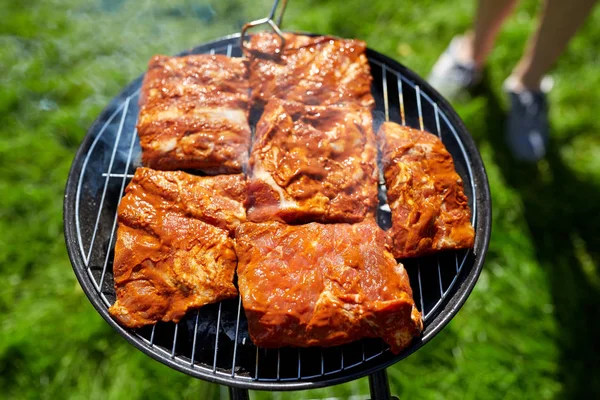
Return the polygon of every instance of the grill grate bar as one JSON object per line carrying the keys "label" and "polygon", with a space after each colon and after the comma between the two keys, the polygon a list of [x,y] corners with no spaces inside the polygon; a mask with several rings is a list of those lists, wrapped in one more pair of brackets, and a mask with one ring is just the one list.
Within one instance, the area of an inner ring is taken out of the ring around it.
{"label": "grill grate bar", "polygon": [[217,359],[218,349],[219,334],[220,328],[221,319],[222,303],[219,303],[219,306],[217,320],[217,324],[215,336],[215,347],[213,359],[213,370],[212,368],[213,373],[216,372]]}
{"label": "grill grate bar", "polygon": [[[440,290],[441,299],[442,298],[443,298],[445,294],[443,288],[442,277],[440,263],[440,258],[438,254],[436,257]],[[437,103],[434,103],[434,112],[436,123],[437,132],[437,136],[441,139],[441,131],[439,121],[439,114],[438,116],[439,109]]]}
{"label": "grill grate bar", "polygon": [[231,376],[235,378],[235,368],[237,352],[238,343],[238,339],[240,320],[241,308],[242,304],[241,297],[240,295],[239,299],[236,324],[235,337],[233,356],[232,363],[232,368]]}
{"label": "grill grate bar", "polygon": [[367,362],[381,355],[382,353],[383,355],[384,350],[381,351],[370,356],[365,359],[366,363]]}
{"label": "grill grate bar", "polygon": [[381,68],[382,70],[382,83],[384,100],[385,118],[386,121],[389,121],[389,104],[388,97],[387,76],[387,68],[385,64],[382,64]]}
{"label": "grill grate bar", "polygon": [[[92,236],[88,253],[85,259],[86,265],[89,269],[89,262],[94,245],[99,225],[100,218],[106,197],[106,193],[108,188],[109,177],[106,177],[104,184],[103,190],[99,207],[98,213],[95,224]],[[128,97],[125,102],[119,127],[115,141],[113,146],[113,150],[111,156],[109,164],[108,171],[110,174],[113,165],[121,135],[130,99],[130,97]]]}
{"label": "grill grate bar", "polygon": [[[113,120],[122,110],[124,106],[123,102],[107,119],[98,133],[91,145],[82,165],[82,172],[79,179],[76,195],[75,210],[75,222],[80,251],[86,265],[87,266],[88,262],[85,257],[86,253],[83,246],[83,240],[81,234],[81,228],[79,216],[80,214],[79,210],[80,198],[82,189],[83,179],[89,161],[92,153],[100,139],[109,125]],[[96,283],[92,275],[91,279],[94,284]]]}
{"label": "grill grate bar", "polygon": [[465,254],[465,255],[459,266],[458,258],[458,254],[459,253],[455,252],[456,267],[456,273],[454,277],[446,290],[442,292],[440,298],[436,304],[428,311],[427,315],[424,315],[423,318],[425,320],[431,316],[437,309],[442,303],[445,299],[458,278],[460,271],[466,260],[468,256],[470,249]]}
{"label": "grill grate bar", "polygon": [[361,341],[361,346],[362,360],[360,361],[364,362],[365,360],[365,350],[364,341]]}
{"label": "grill grate bar", "polygon": [[460,271],[458,259],[458,255],[459,254],[455,253],[455,259],[456,271],[457,275]]}
{"label": "grill grate bar", "polygon": [[104,294],[105,293],[100,292],[100,296],[104,303],[107,307],[110,307],[111,303]]}
{"label": "grill grate bar", "polygon": [[[418,117],[421,130],[424,130],[424,126],[422,114],[421,97],[421,93],[419,85],[415,86],[417,105],[418,113]],[[418,279],[420,298],[421,307],[421,311],[423,314],[423,318],[425,318],[427,314],[426,314],[424,306],[423,291],[421,277],[421,267],[420,262],[421,261],[417,260],[418,272]]]}
{"label": "grill grate bar", "polygon": [[176,323],[175,326],[173,341],[171,352],[171,358],[173,358],[175,357],[175,353],[177,340],[179,323]]}
{"label": "grill grate bar", "polygon": [[[470,252],[471,252],[471,249],[467,249],[466,251],[465,249],[465,255],[462,261],[461,262],[459,269],[459,273],[460,273]],[[458,257],[458,255],[455,256]]]}
{"label": "grill grate bar", "polygon": [[[114,215],[110,238],[109,237],[108,248],[104,262],[99,287],[102,288],[106,272],[110,254],[111,254],[110,249],[112,248],[113,244],[114,237],[116,232],[118,216],[118,207],[123,196],[123,194],[126,184],[127,178],[124,174],[122,181],[117,202],[117,208]],[[131,140],[127,159],[125,167],[125,171],[128,171],[130,164],[137,131],[135,129],[131,136]],[[124,112],[127,112],[128,102],[126,106]]]}
{"label": "grill grate bar", "polygon": [[255,380],[258,380],[259,368],[259,347],[256,347],[255,370]]}
{"label": "grill grate bar", "polygon": [[421,268],[419,259],[417,259],[417,264],[418,282],[420,298],[421,310],[422,315],[423,313],[423,318],[425,319],[427,314],[425,311],[424,304],[422,287],[421,274]]}
{"label": "grill grate bar", "polygon": [[444,291],[443,287],[441,270],[439,256],[437,256],[437,263],[438,279],[439,281],[440,295],[442,299],[444,295]]}
{"label": "grill grate bar", "polygon": [[108,303],[107,303],[103,293],[102,292],[95,278],[91,269],[90,267],[86,268],[87,274],[94,286],[96,290],[100,295],[105,303],[106,304],[110,304]]}
{"label": "grill grate bar", "polygon": [[197,337],[198,326],[199,320],[200,310],[198,309],[196,313],[195,325],[194,330],[192,346],[192,350],[190,360],[190,367],[194,368],[195,362],[196,343]]}
{"label": "grill grate bar", "polygon": [[297,369],[298,375],[297,378],[298,380],[301,379],[301,351],[299,347],[297,350],[297,353],[298,360]]}
{"label": "grill grate bar", "polygon": [[126,178],[131,179],[135,175],[131,174],[112,173],[107,172],[103,172],[102,175],[102,177],[116,178]]}
{"label": "grill grate bar", "polygon": [[441,139],[442,139],[440,126],[439,117],[439,111],[438,104],[436,103],[434,103],[434,113],[436,122],[437,134],[441,141]]}
{"label": "grill grate bar", "polygon": [[156,324],[152,326],[152,328],[150,340],[150,347],[153,347],[154,343],[155,334]]}
{"label": "grill grate bar", "polygon": [[277,348],[277,379],[278,381],[281,379],[280,374],[280,369],[281,357],[281,353],[280,348]]}
{"label": "grill grate bar", "polygon": [[419,120],[420,130],[424,130],[424,123],[422,114],[421,95],[420,85],[415,85],[416,94],[418,110],[418,114]]}
{"label": "grill grate bar", "polygon": [[403,126],[406,126],[405,112],[404,103],[403,89],[402,80],[402,75],[399,73],[397,73],[397,82],[399,97],[399,105],[400,109],[401,121]]}

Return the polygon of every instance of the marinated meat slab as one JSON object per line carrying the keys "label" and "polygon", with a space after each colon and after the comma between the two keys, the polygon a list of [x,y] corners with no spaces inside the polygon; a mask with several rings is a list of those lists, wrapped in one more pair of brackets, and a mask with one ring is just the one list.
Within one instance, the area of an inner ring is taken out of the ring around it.
{"label": "marinated meat slab", "polygon": [[461,178],[455,170],[452,158],[439,138],[433,134],[403,126],[390,122],[385,122],[377,133],[383,142],[383,160],[388,202],[392,213],[392,227],[388,232],[391,250],[396,258],[415,257],[443,250],[471,248],[474,242],[474,230],[470,222],[471,214]]}
{"label": "marinated meat slab", "polygon": [[233,230],[246,219],[243,204],[245,193],[244,178],[240,175],[226,175],[215,177],[198,177],[181,172],[163,172],[139,167],[127,188],[118,210],[118,227],[113,268],[117,301],[108,311],[123,325],[133,329],[161,321],[179,321],[188,310],[236,296],[237,292],[233,282],[237,259],[234,249]]}
{"label": "marinated meat slab", "polygon": [[280,38],[274,33],[260,33],[252,36],[248,45],[250,58],[250,84],[252,91],[252,101],[255,105],[262,106],[272,98],[276,98],[299,102],[310,105],[327,105],[353,103],[369,108],[374,107],[374,100],[371,94],[371,77],[369,65],[365,52],[366,44],[360,40],[342,39],[324,36],[312,37],[303,35],[285,34],[285,48],[280,52]]}
{"label": "marinated meat slab", "polygon": [[303,105],[299,103],[279,100],[270,100],[258,124],[249,163],[248,210],[248,220],[255,222],[278,220],[290,223],[307,222],[359,222],[372,212],[377,203],[377,189],[376,146],[372,126],[371,112],[367,109],[353,105],[324,107]]}
{"label": "marinated meat slab", "polygon": [[159,56],[152,57],[142,85],[140,100],[140,113],[137,127],[142,149],[142,161],[145,166],[163,170],[189,169],[203,171],[210,174],[241,172],[247,159],[250,140],[250,129],[248,119],[248,80],[246,63],[242,59],[216,55],[192,55],[181,57]]}
{"label": "marinated meat slab", "polygon": [[399,353],[422,331],[421,316],[414,303],[408,277],[402,265],[396,262],[385,246],[385,234],[372,220],[355,224],[322,224],[314,223],[292,226],[274,222],[241,224],[236,231],[236,251],[238,255],[238,283],[252,341],[259,347],[307,346],[335,346],[367,337],[382,337],[394,353]]}

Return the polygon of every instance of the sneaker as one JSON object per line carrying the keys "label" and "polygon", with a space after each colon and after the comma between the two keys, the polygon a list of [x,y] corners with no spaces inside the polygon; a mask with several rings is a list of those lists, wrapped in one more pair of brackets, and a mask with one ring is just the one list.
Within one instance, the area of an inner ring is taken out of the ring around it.
{"label": "sneaker", "polygon": [[514,157],[518,160],[528,162],[536,162],[545,156],[549,138],[548,107],[546,96],[553,86],[553,80],[549,77],[544,77],[540,89],[536,91],[526,90],[515,90],[516,85],[514,77],[509,77],[504,83],[503,87],[509,97],[510,107],[508,118],[506,136],[507,143]]}
{"label": "sneaker", "polygon": [[482,77],[481,71],[475,68],[474,62],[466,63],[458,61],[458,51],[464,38],[461,35],[453,38],[447,49],[442,54],[436,62],[427,80],[442,96],[452,100],[462,97],[467,91],[475,86],[481,81]]}

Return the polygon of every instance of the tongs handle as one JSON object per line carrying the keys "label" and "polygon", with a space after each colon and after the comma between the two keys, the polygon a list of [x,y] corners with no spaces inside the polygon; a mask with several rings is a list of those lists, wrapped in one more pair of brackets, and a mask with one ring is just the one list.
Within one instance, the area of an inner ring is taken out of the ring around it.
{"label": "tongs handle", "polygon": [[[242,51],[246,50],[245,44],[246,31],[251,28],[262,25],[269,25],[274,32],[280,37],[280,46],[277,50],[278,53],[282,51],[285,45],[285,39],[280,29],[283,17],[287,4],[287,0],[281,0],[282,6],[281,4],[279,15],[276,19],[275,17],[280,1],[280,0],[274,0],[272,8],[268,16],[267,17],[249,22],[243,25],[240,37],[240,46]],[[277,22],[274,21],[275,18]]]}

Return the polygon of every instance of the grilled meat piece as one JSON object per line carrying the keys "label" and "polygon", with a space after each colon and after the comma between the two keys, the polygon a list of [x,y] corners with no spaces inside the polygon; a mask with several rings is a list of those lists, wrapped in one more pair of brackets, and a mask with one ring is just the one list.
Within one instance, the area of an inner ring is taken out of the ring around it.
{"label": "grilled meat piece", "polygon": [[137,127],[142,149],[142,161],[145,166],[164,170],[187,169],[201,170],[210,174],[241,172],[246,161],[250,142],[250,129],[248,119],[248,78],[245,60],[218,55],[190,55],[183,57],[154,56],[149,63],[148,71],[143,81],[140,98],[140,113]]}
{"label": "grilled meat piece", "polygon": [[340,39],[326,36],[314,37],[285,33],[285,48],[280,52],[280,38],[274,33],[260,33],[252,36],[249,43],[250,65],[250,84],[252,91],[252,102],[260,107],[267,103],[269,99],[276,98],[299,102],[309,105],[327,105],[353,103],[370,108],[374,107],[374,100],[371,94],[371,83],[372,79],[367,58],[365,54],[366,44],[360,40]]}
{"label": "grilled meat piece", "polygon": [[113,268],[117,302],[108,310],[123,326],[135,328],[161,321],[179,321],[190,308],[196,308],[225,299],[235,297],[237,293],[233,281],[237,258],[234,251],[233,230],[246,219],[243,204],[245,193],[245,183],[242,175],[226,175],[214,177],[199,177],[180,172],[163,172],[139,167],[127,188],[118,210],[118,227]]}
{"label": "grilled meat piece", "polygon": [[376,156],[376,147],[370,110],[353,105],[333,107],[306,106],[298,103],[272,99],[267,105],[257,128],[249,165],[248,219],[255,222],[278,220],[286,222],[359,222],[373,210],[377,203]]}
{"label": "grilled meat piece", "polygon": [[383,160],[388,202],[392,213],[392,226],[388,233],[392,253],[396,258],[417,257],[438,251],[473,247],[474,239],[474,230],[470,221],[471,215],[461,178],[455,170],[452,158],[439,138],[433,134],[403,126],[390,122],[385,122],[377,134],[383,142]]}
{"label": "grilled meat piece", "polygon": [[275,222],[241,224],[236,231],[236,251],[238,255],[238,283],[252,341],[259,347],[307,346],[334,346],[367,337],[381,337],[389,344],[392,351],[397,353],[404,349],[422,330],[421,316],[414,303],[408,277],[402,265],[396,262],[385,246],[385,234],[372,219],[356,224],[311,224],[291,226]]}

